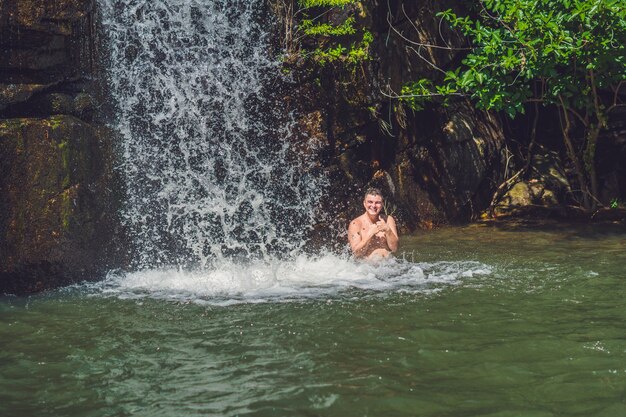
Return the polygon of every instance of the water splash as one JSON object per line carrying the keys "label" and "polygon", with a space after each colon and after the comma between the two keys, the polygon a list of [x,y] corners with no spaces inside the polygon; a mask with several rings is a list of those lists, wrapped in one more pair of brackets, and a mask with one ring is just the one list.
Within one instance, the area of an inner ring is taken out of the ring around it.
{"label": "water splash", "polygon": [[261,0],[99,0],[108,47],[109,84],[117,115],[116,128],[122,136],[123,170],[127,195],[124,219],[135,246],[135,266],[139,268],[161,267],[169,265],[206,268],[226,258],[262,259],[281,254],[296,255],[304,245],[303,232],[311,225],[323,179],[311,176],[312,161],[297,152],[289,142],[293,124],[288,111],[280,105],[281,83],[278,64],[269,54],[265,2]]}
{"label": "water splash", "polygon": [[399,292],[427,294],[458,284],[471,277],[491,274],[491,267],[474,261],[418,263],[392,258],[376,263],[361,262],[331,254],[313,257],[302,255],[286,261],[275,259],[268,261],[259,261],[243,264],[225,261],[213,268],[204,270],[160,269],[143,270],[130,273],[110,273],[105,281],[77,286],[97,296],[108,296],[126,299],[152,299],[222,306],[245,303],[279,302],[351,296],[355,290],[358,294]]}

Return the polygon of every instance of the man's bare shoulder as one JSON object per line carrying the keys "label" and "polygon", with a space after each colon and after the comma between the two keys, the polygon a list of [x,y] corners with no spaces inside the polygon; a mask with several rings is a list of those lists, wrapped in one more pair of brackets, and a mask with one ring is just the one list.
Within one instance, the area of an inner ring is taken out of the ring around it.
{"label": "man's bare shoulder", "polygon": [[362,215],[354,219],[350,222],[350,227],[356,227],[361,228],[363,223],[363,219],[365,215]]}

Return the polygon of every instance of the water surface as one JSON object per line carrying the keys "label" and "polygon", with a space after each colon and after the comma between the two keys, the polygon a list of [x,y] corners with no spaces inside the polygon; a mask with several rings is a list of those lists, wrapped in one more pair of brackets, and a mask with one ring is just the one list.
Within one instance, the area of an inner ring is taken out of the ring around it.
{"label": "water surface", "polygon": [[571,228],[542,231],[511,231],[472,227],[423,232],[402,240],[403,259],[380,265],[357,264],[338,255],[242,265],[230,264],[210,271],[150,270],[132,274],[112,274],[107,281],[73,287],[31,297],[4,297],[0,299],[0,415],[67,416],[456,416],[626,416],[626,313],[623,277],[626,269],[626,235],[623,231]]}

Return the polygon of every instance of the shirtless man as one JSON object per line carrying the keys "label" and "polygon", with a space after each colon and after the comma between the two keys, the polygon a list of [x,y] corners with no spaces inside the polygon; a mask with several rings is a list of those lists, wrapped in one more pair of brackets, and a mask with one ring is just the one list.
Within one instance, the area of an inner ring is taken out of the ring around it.
{"label": "shirtless man", "polygon": [[383,196],[379,189],[371,188],[366,191],[363,203],[366,212],[349,223],[348,238],[353,253],[356,257],[371,259],[386,257],[391,253],[397,250],[399,240],[395,221],[392,216],[381,214],[383,207]]}

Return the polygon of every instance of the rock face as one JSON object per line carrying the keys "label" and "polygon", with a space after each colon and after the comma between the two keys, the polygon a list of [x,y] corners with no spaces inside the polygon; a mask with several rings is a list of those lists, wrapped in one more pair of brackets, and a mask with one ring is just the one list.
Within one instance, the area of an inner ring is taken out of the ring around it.
{"label": "rock face", "polygon": [[[455,100],[447,107],[435,102],[426,104],[418,113],[393,97],[399,94],[403,84],[433,74],[433,67],[420,57],[424,55],[437,67],[444,68],[460,58],[455,51],[417,46],[419,44],[460,46],[461,42],[454,33],[441,32],[435,13],[455,6],[455,2],[410,2],[370,0],[355,3],[343,9],[334,9],[321,17],[331,23],[345,21],[345,16],[355,16],[357,32],[370,31],[374,39],[370,47],[370,59],[352,65],[341,61],[319,65],[306,58],[302,51],[296,51],[286,60],[286,67],[293,71],[295,93],[287,98],[290,104],[299,108],[305,138],[314,138],[321,146],[321,163],[330,175],[330,193],[324,205],[326,211],[333,213],[327,223],[321,224],[318,230],[345,230],[348,221],[362,211],[362,194],[368,186],[380,187],[386,193],[403,232],[445,223],[466,221],[478,217],[483,209],[488,206],[493,191],[501,181],[504,135],[499,119],[492,114],[475,110],[467,101]],[[328,37],[305,38],[302,48],[309,51],[328,46]],[[344,46],[352,40],[340,39]]]}
{"label": "rock face", "polygon": [[556,152],[552,152],[541,147],[532,157],[529,166],[529,171],[525,179],[517,177],[508,187],[504,188],[502,193],[496,197],[491,208],[491,217],[497,218],[518,214],[522,208],[526,213],[534,209],[538,213],[542,208],[545,213],[549,211],[559,212],[563,202],[571,191],[571,187],[564,170],[562,162]]}
{"label": "rock face", "polygon": [[95,32],[92,20],[94,5],[92,1],[60,0],[52,2],[44,0],[23,0],[0,2],[0,293],[27,293],[98,276],[112,256],[111,241],[116,229],[116,195],[113,190],[111,133],[93,120],[97,89],[91,80],[94,74]]}

